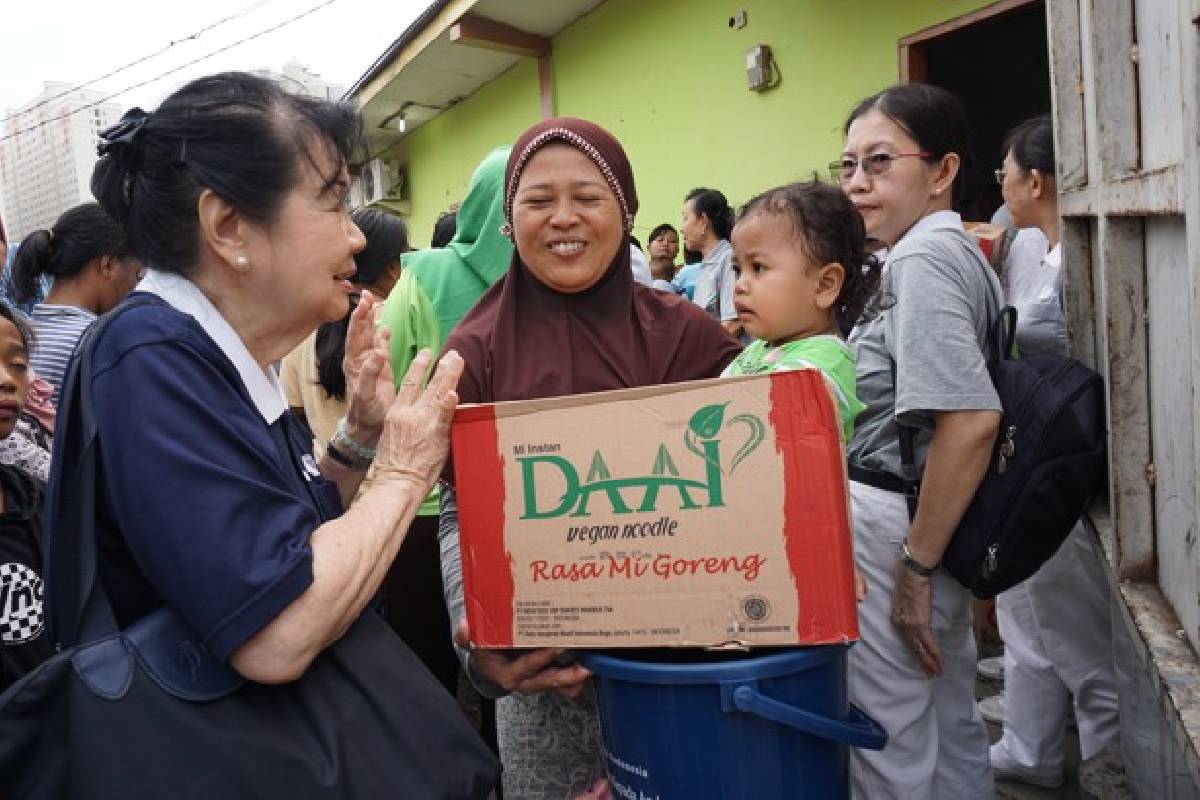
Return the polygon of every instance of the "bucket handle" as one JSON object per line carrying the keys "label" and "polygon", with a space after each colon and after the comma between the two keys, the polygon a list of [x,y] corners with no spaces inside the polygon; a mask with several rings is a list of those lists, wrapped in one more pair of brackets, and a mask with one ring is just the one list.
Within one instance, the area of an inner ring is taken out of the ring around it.
{"label": "bucket handle", "polygon": [[851,703],[847,721],[841,721],[803,710],[767,697],[757,690],[756,686],[743,684],[732,687],[731,698],[737,709],[798,730],[811,735],[844,743],[854,747],[872,750],[882,750],[887,742],[887,733],[878,723],[855,705]]}

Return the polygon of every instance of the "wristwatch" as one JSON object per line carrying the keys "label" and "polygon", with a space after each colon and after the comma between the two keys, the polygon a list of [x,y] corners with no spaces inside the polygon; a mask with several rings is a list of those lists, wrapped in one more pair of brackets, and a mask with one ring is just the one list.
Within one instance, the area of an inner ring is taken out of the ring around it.
{"label": "wristwatch", "polygon": [[921,577],[930,577],[936,570],[939,565],[925,566],[914,557],[909,548],[907,538],[901,543],[900,552],[901,560],[906,567]]}
{"label": "wristwatch", "polygon": [[353,469],[361,469],[369,466],[376,455],[376,449],[369,447],[354,440],[346,425],[346,416],[337,421],[337,427],[334,432],[328,446],[333,447],[338,451],[338,455],[346,457],[351,463],[347,463],[336,456],[332,457],[336,462]]}
{"label": "wristwatch", "polygon": [[345,452],[336,445],[336,438],[331,440],[326,444],[325,453],[334,461],[349,469],[358,470],[367,469],[371,463],[371,459],[364,459]]}

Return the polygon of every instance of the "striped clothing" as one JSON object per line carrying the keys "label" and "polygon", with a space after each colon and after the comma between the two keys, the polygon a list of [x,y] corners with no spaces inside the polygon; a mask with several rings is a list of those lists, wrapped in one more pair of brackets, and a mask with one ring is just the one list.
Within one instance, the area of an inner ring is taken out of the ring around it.
{"label": "striped clothing", "polygon": [[843,442],[848,441],[853,433],[855,419],[866,407],[858,399],[855,392],[855,360],[846,343],[835,335],[820,335],[789,342],[772,349],[764,340],[756,340],[741,353],[726,369],[722,377],[767,373],[805,368],[816,368],[824,374],[842,424]]}
{"label": "striped clothing", "polygon": [[37,375],[49,383],[53,389],[53,403],[58,406],[61,387],[69,361],[82,334],[97,317],[91,312],[72,306],[42,303],[34,307],[31,315],[35,336],[30,362]]}

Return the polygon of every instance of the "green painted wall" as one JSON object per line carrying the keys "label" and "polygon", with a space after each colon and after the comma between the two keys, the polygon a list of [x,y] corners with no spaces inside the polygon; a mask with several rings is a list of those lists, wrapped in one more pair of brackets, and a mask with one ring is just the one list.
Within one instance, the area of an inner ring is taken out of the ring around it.
{"label": "green painted wall", "polygon": [[510,144],[528,127],[540,118],[536,61],[525,59],[459,105],[437,116],[405,138],[412,209],[409,219],[410,238],[417,247],[428,246],[434,223],[440,213],[452,203],[461,201],[472,174],[485,155],[496,146]]}
{"label": "green painted wall", "polygon": [[[721,189],[736,206],[760,190],[819,171],[840,152],[840,125],[855,100],[898,80],[897,39],[988,4],[983,0],[609,0],[554,39],[554,78],[558,114],[590,118],[610,129],[624,143],[634,168],[641,202],[635,232],[642,238],[659,221],[678,225],[683,194],[699,184]],[[527,59],[457,107],[416,130],[407,143],[413,199],[411,225],[416,243],[426,243],[438,213],[462,194],[473,168],[492,145],[511,140],[539,118],[536,65]],[[747,89],[744,64],[746,50],[758,43],[770,44],[784,77],[780,87],[760,95]],[[728,17],[738,9],[747,10],[749,24],[739,31],[728,27]]]}

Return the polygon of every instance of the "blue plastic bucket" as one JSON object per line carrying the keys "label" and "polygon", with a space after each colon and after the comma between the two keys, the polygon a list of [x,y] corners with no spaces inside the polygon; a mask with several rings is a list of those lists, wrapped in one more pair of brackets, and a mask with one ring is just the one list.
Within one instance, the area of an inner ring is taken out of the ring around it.
{"label": "blue plastic bucket", "polygon": [[657,650],[651,655],[617,657],[610,654],[583,654],[579,660],[596,675],[600,716],[614,798],[621,800],[694,800],[705,798],[760,800],[838,799],[849,798],[849,746],[882,750],[888,737],[878,723],[847,701],[845,645],[791,649],[757,657]]}

